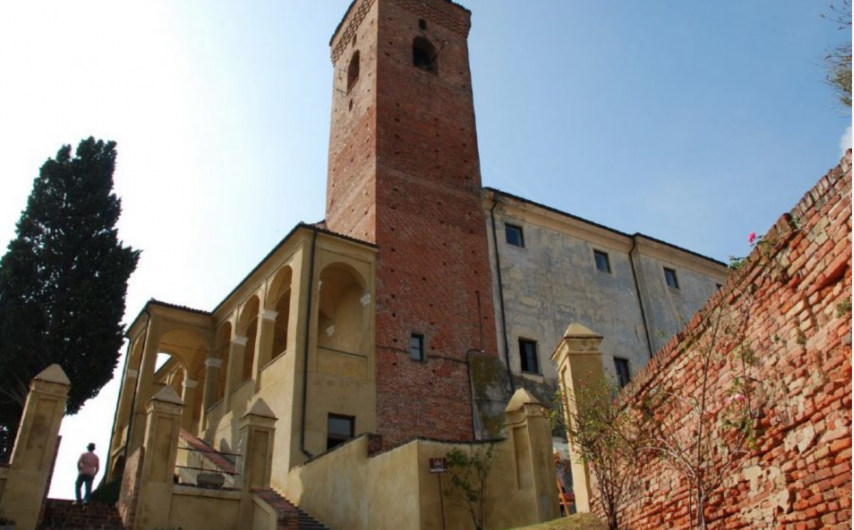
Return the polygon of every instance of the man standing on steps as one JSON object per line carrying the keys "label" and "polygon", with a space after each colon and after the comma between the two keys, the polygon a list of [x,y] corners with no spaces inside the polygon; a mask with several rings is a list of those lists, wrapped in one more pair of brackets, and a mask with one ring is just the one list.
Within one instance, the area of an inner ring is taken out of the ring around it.
{"label": "man standing on steps", "polygon": [[82,501],[84,506],[88,504],[94,479],[99,470],[99,458],[94,452],[96,446],[91,442],[87,447],[88,451],[82,454],[78,460],[77,466],[79,473],[76,483],[76,503],[81,503],[81,486],[85,483],[85,496]]}

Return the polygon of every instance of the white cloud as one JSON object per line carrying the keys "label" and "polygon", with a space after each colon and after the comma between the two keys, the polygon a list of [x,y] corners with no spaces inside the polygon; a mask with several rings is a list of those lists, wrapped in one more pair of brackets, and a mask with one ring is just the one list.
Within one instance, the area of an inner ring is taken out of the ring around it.
{"label": "white cloud", "polygon": [[845,132],[841,138],[839,144],[841,153],[840,156],[844,156],[847,150],[852,148],[852,126],[848,126]]}

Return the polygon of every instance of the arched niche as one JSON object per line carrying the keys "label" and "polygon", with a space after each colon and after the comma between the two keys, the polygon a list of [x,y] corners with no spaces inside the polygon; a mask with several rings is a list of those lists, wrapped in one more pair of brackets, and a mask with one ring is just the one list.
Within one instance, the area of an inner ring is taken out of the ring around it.
{"label": "arched niche", "polygon": [[273,333],[271,360],[285,353],[287,346],[289,319],[290,321],[290,306],[292,287],[293,271],[288,265],[279,270],[276,274],[268,292],[268,299],[271,309],[277,313]]}
{"label": "arched niche", "polygon": [[[160,337],[158,345],[158,356],[162,354],[168,355],[173,357],[185,367],[191,366],[204,359],[209,355],[209,343],[207,339],[194,329],[183,327],[176,327],[163,333]],[[162,364],[161,357],[158,357],[158,366]]]}
{"label": "arched niche", "polygon": [[121,479],[123,475],[125,467],[125,458],[123,454],[119,454],[116,458],[111,468],[110,475],[112,481],[116,481]]}
{"label": "arched niche", "polygon": [[252,296],[244,305],[241,311],[238,323],[237,334],[246,337],[247,341],[244,350],[244,354],[242,368],[239,374],[240,378],[240,383],[247,381],[252,377],[252,370],[256,347],[256,342],[259,322],[260,302],[257,296]]}
{"label": "arched niche", "polygon": [[318,314],[317,345],[322,348],[351,353],[364,353],[364,340],[367,335],[367,299],[364,280],[356,270],[346,264],[336,263],[326,267],[320,274],[320,288]]}
{"label": "arched niche", "polygon": [[174,390],[177,395],[183,397],[184,384],[187,379],[187,371],[185,366],[181,365],[171,370],[166,383]]}
{"label": "arched niche", "polygon": [[183,399],[184,382],[187,378],[187,369],[183,358],[167,348],[159,350],[155,365],[155,373],[154,377],[155,387],[149,394],[154,395],[160,388],[169,387],[175,392],[177,396]]}

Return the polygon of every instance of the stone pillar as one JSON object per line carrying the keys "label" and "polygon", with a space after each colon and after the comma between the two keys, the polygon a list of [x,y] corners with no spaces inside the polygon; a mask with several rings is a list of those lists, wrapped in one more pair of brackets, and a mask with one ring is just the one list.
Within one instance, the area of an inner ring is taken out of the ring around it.
{"label": "stone pillar", "polygon": [[35,377],[31,383],[13,450],[6,482],[0,502],[0,516],[15,521],[17,530],[34,530],[37,524],[58,444],[58,433],[65,410],[70,381],[59,365],[53,364]]}
{"label": "stone pillar", "polygon": [[[133,411],[131,409],[134,394],[136,390],[138,371],[132,368],[128,365],[125,370],[123,382],[120,391],[120,398],[117,407],[116,420],[113,426],[111,445],[109,449],[106,476],[107,481],[115,480],[117,477],[115,466],[116,460],[119,456],[124,454],[124,450],[117,454],[117,451],[128,443],[130,420]],[[127,362],[130,363],[131,359],[129,355]]]}
{"label": "stone pillar", "polygon": [[244,358],[245,354],[245,348],[249,339],[244,336],[235,335],[230,343],[229,360],[227,370],[226,386],[223,399],[225,413],[230,410],[230,395],[241,383]]}
{"label": "stone pillar", "polygon": [[505,428],[513,448],[517,473],[517,489],[527,490],[533,493],[529,508],[534,513],[526,514],[526,518],[532,523],[549,521],[559,517],[558,499],[555,480],[551,431],[545,407],[524,388],[520,388],[514,394],[505,410]]}
{"label": "stone pillar", "polygon": [[142,472],[140,478],[141,484],[135,526],[139,528],[170,528],[169,520],[180,426],[184,405],[172,387],[166,386],[153,396],[147,405],[144,442],[145,452]]}
{"label": "stone pillar", "polygon": [[200,423],[201,428],[207,428],[206,423],[208,409],[217,401],[217,391],[219,382],[219,378],[223,363],[222,359],[212,357],[208,357],[205,361],[205,377],[203,389],[203,399]]}
{"label": "stone pillar", "polygon": [[128,344],[126,361],[121,383],[119,400],[117,406],[109,450],[107,457],[107,480],[115,479],[114,467],[117,451],[127,443],[128,430],[130,418],[132,414],[131,408],[136,388],[138,373],[137,367],[138,363],[134,358],[134,352],[138,352],[141,345],[139,339]]}
{"label": "stone pillar", "polygon": [[146,331],[145,344],[135,389],[136,397],[134,409],[130,420],[127,455],[133,454],[143,443],[145,432],[146,410],[146,404],[155,392],[154,376],[160,340],[158,320],[152,319]]}
{"label": "stone pillar", "polygon": [[[573,323],[567,329],[560,343],[551,358],[557,363],[558,381],[563,396],[575,394],[584,381],[594,381],[604,379],[605,375],[600,348],[603,337],[577,323]],[[570,437],[569,442],[569,450],[576,506],[577,512],[589,512],[592,489],[589,470],[586,463],[580,458],[578,450]],[[571,402],[565,406],[573,406]],[[568,422],[568,416],[563,419]]]}
{"label": "stone pillar", "polygon": [[196,380],[185,379],[182,384],[183,390],[182,398],[184,405],[182,420],[181,425],[183,429],[190,433],[194,432],[193,423],[194,407],[196,403],[196,389],[198,384]]}
{"label": "stone pillar", "polygon": [[273,412],[262,398],[256,398],[247,411],[240,419],[239,436],[244,444],[244,450],[238,466],[239,477],[238,482],[244,494],[241,501],[240,521],[250,521],[254,513],[254,502],[251,494],[254,489],[270,487],[276,418]]}
{"label": "stone pillar", "polygon": [[260,376],[261,371],[264,366],[271,361],[273,352],[272,351],[276,319],[279,314],[275,311],[266,309],[261,312],[259,325],[257,330],[256,341],[256,352],[254,356],[253,376],[256,386],[256,392],[261,389]]}

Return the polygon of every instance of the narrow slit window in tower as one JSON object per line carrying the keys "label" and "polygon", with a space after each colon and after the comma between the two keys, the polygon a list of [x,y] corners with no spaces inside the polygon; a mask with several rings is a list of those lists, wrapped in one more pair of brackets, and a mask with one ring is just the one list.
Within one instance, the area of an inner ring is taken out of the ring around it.
{"label": "narrow slit window in tower", "polygon": [[360,72],[360,55],[359,51],[356,51],[351,58],[350,63],[348,68],[347,85],[347,91],[349,92],[358,80]]}

